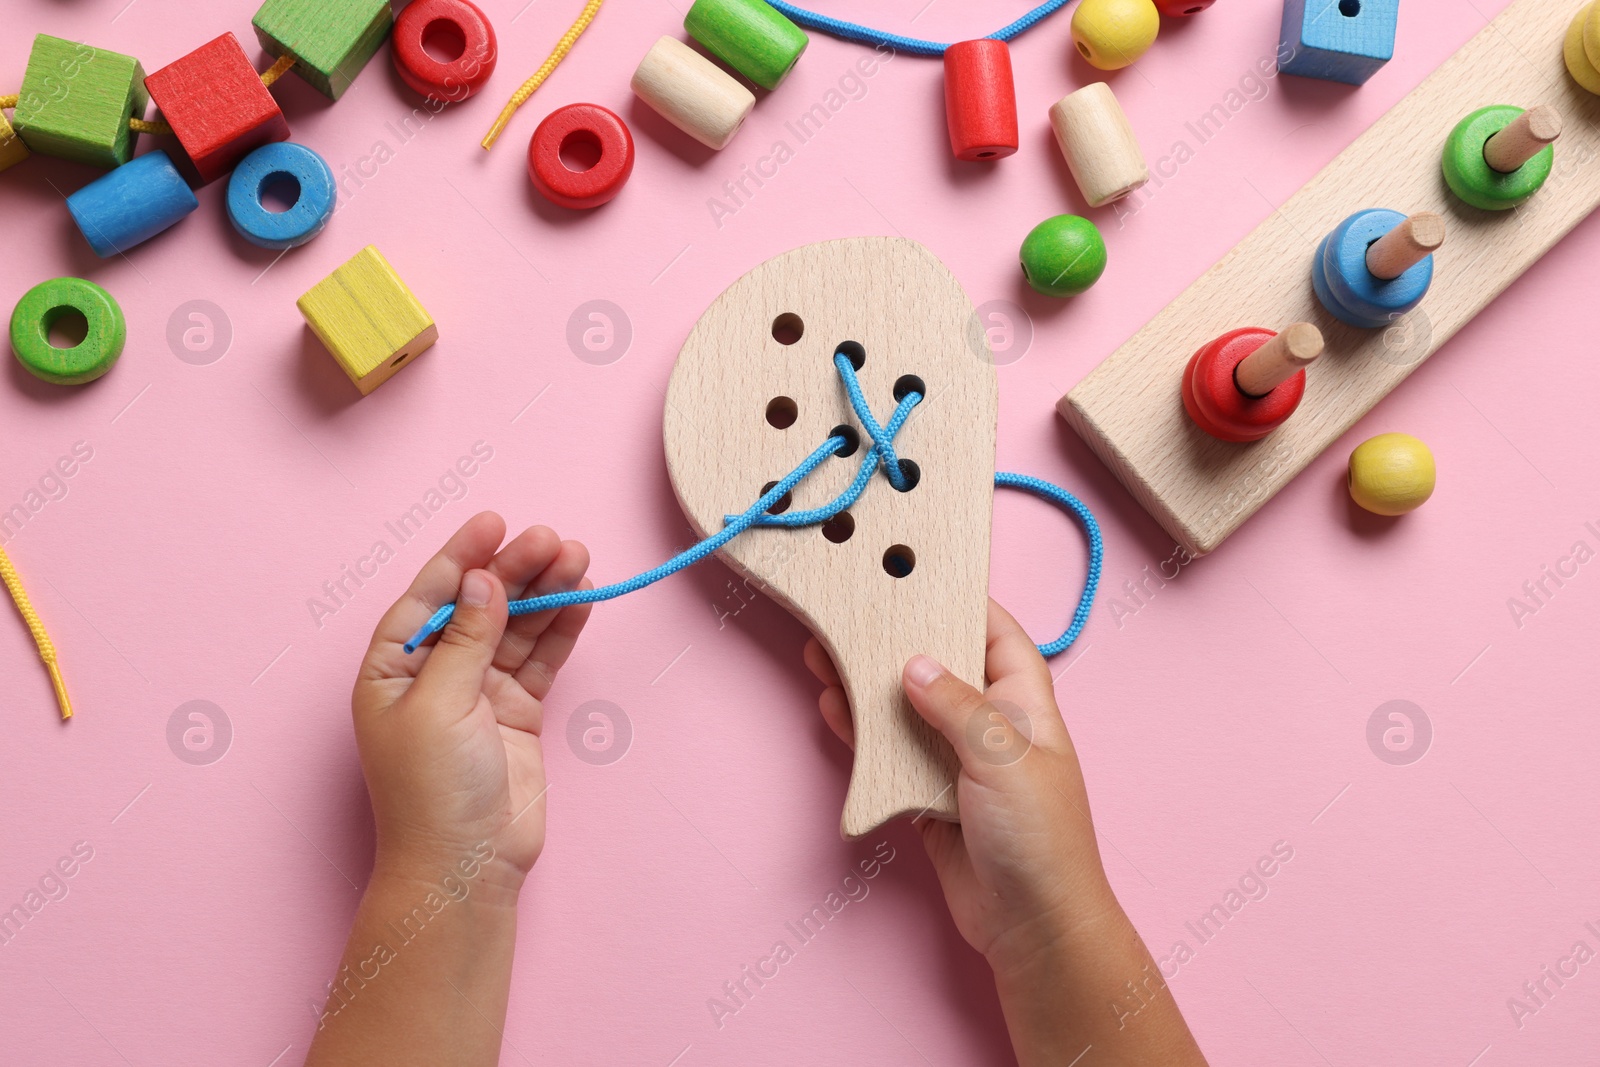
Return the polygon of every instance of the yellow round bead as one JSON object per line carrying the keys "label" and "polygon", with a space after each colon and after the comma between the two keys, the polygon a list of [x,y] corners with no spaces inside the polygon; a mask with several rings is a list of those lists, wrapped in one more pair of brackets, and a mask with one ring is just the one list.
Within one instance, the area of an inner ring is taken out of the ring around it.
{"label": "yellow round bead", "polygon": [[1159,29],[1159,13],[1152,0],[1081,0],[1071,19],[1071,36],[1078,50],[1089,63],[1099,69],[1112,70],[1128,66],[1144,54],[1155,40]]}
{"label": "yellow round bead", "polygon": [[1419,439],[1403,433],[1385,433],[1365,441],[1352,452],[1349,464],[1348,486],[1352,499],[1364,509],[1379,515],[1395,516],[1407,513],[1422,505],[1432,495],[1436,480],[1435,462],[1429,448]]}
{"label": "yellow round bead", "polygon": [[1582,87],[1592,93],[1600,94],[1600,72],[1589,58],[1586,45],[1588,23],[1595,5],[1590,3],[1579,10],[1570,23],[1563,40],[1563,58],[1570,75]]}

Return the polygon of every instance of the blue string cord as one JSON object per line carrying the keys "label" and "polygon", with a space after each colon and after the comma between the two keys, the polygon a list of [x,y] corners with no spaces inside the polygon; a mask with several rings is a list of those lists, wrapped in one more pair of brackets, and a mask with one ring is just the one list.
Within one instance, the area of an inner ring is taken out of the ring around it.
{"label": "blue string cord", "polygon": [[[850,485],[829,504],[804,511],[771,515],[768,510],[830,457],[849,451],[853,444],[841,435],[830,436],[799,465],[741,514],[726,516],[724,528],[657,567],[629,579],[593,589],[564,591],[509,602],[510,615],[521,615],[612,599],[643,588],[702,560],[753,526],[801,527],[823,523],[853,505],[866,488],[874,472],[881,469],[893,487],[904,492],[910,487],[892,442],[923,395],[911,390],[900,399],[888,424],[880,424],[871,411],[849,357],[836,352],[834,360],[855,414],[872,440]],[[1068,629],[1059,638],[1037,647],[1047,657],[1059,654],[1074,642],[1088,619],[1101,575],[1104,545],[1099,527],[1088,507],[1066,490],[1032,476],[1002,472],[995,475],[995,485],[1030,492],[1069,511],[1078,518],[1089,541],[1089,565],[1082,594]],[[438,609],[403,647],[408,655],[447,625],[456,610],[453,602]]]}
{"label": "blue string cord", "polygon": [[[931,57],[942,56],[950,44],[930,41],[877,31],[867,27],[800,8],[783,0],[767,0],[770,5],[800,26],[822,32],[839,38],[873,46],[887,45],[900,52]],[[988,39],[1010,41],[1066,5],[1070,0],[1048,0],[1006,26],[988,35]]]}

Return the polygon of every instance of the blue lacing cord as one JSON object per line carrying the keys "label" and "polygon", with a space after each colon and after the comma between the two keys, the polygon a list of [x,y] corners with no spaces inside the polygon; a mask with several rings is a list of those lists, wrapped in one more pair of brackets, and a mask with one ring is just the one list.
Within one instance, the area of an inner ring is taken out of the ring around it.
{"label": "blue lacing cord", "polygon": [[[857,24],[812,12],[781,0],[767,0],[771,6],[799,25],[837,37],[873,46],[887,45],[900,52],[926,56],[941,56],[950,45],[883,32]],[[988,39],[1010,41],[1066,5],[1070,0],[1048,0],[1010,24],[988,35]]]}
{"label": "blue lacing cord", "polygon": [[1007,472],[996,472],[995,483],[998,487],[1012,488],[1029,492],[1059,506],[1075,515],[1083,527],[1088,540],[1089,560],[1083,591],[1069,626],[1061,636],[1050,642],[1038,646],[1044,657],[1051,657],[1064,651],[1074,643],[1087,621],[1101,576],[1103,561],[1103,542],[1100,527],[1088,507],[1067,490],[1034,476]]}
{"label": "blue lacing cord", "polygon": [[[657,567],[629,579],[593,589],[566,591],[512,601],[508,606],[510,615],[521,615],[612,599],[641,589],[702,560],[753,526],[803,527],[825,522],[851,506],[861,496],[875,471],[881,469],[894,487],[904,492],[911,487],[892,443],[923,395],[909,390],[899,401],[887,425],[880,424],[870,410],[851,361],[844,353],[835,353],[835,363],[856,416],[873,441],[849,487],[829,504],[805,511],[772,515],[767,511],[831,456],[846,454],[856,445],[841,435],[830,436],[799,465],[739,515],[726,516],[724,528]],[[1090,510],[1068,491],[1032,476],[1002,472],[995,475],[996,486],[1026,490],[1070,511],[1081,521],[1089,541],[1089,566],[1082,594],[1069,627],[1059,638],[1038,647],[1047,658],[1063,651],[1073,643],[1085,624],[1095,596],[1101,572],[1103,547],[1100,529]],[[446,626],[456,610],[453,602],[438,609],[403,647],[408,654]]]}

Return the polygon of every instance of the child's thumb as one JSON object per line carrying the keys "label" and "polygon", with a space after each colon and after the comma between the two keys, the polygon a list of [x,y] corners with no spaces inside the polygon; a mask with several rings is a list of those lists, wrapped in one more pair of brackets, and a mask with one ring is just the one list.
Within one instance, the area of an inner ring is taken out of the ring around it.
{"label": "child's thumb", "polygon": [[498,578],[485,570],[470,570],[463,576],[453,616],[441,634],[419,676],[418,685],[426,689],[430,697],[445,698],[477,693],[506,628],[508,610],[505,590]]}
{"label": "child's thumb", "polygon": [[918,655],[909,661],[903,671],[904,688],[914,708],[952,744],[965,771],[981,780],[997,768],[1009,766],[1017,762],[1031,746],[1031,730],[1022,709],[998,706],[975,688],[955,676],[930,657]]}

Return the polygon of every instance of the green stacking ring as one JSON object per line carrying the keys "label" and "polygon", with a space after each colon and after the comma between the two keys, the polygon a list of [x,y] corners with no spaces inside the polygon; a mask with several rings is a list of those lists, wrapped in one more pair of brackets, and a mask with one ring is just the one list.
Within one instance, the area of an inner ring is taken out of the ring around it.
{"label": "green stacking ring", "polygon": [[1484,157],[1484,148],[1490,137],[1509,124],[1523,109],[1514,106],[1496,105],[1475,110],[1460,121],[1447,138],[1442,160],[1444,177],[1451,190],[1466,203],[1485,210],[1506,210],[1522,204],[1538,191],[1549,175],[1553,162],[1553,146],[1548,145],[1515,171],[1502,173],[1491,168]]}
{"label": "green stacking ring", "polygon": [[[57,384],[82,384],[103,376],[121,355],[126,339],[125,317],[115,299],[102,287],[81,278],[63,277],[43,282],[28,291],[16,305],[10,323],[10,343],[19,362],[37,378]],[[82,314],[88,324],[85,338],[73,348],[57,348],[49,341],[49,329],[65,314],[74,310]]]}

